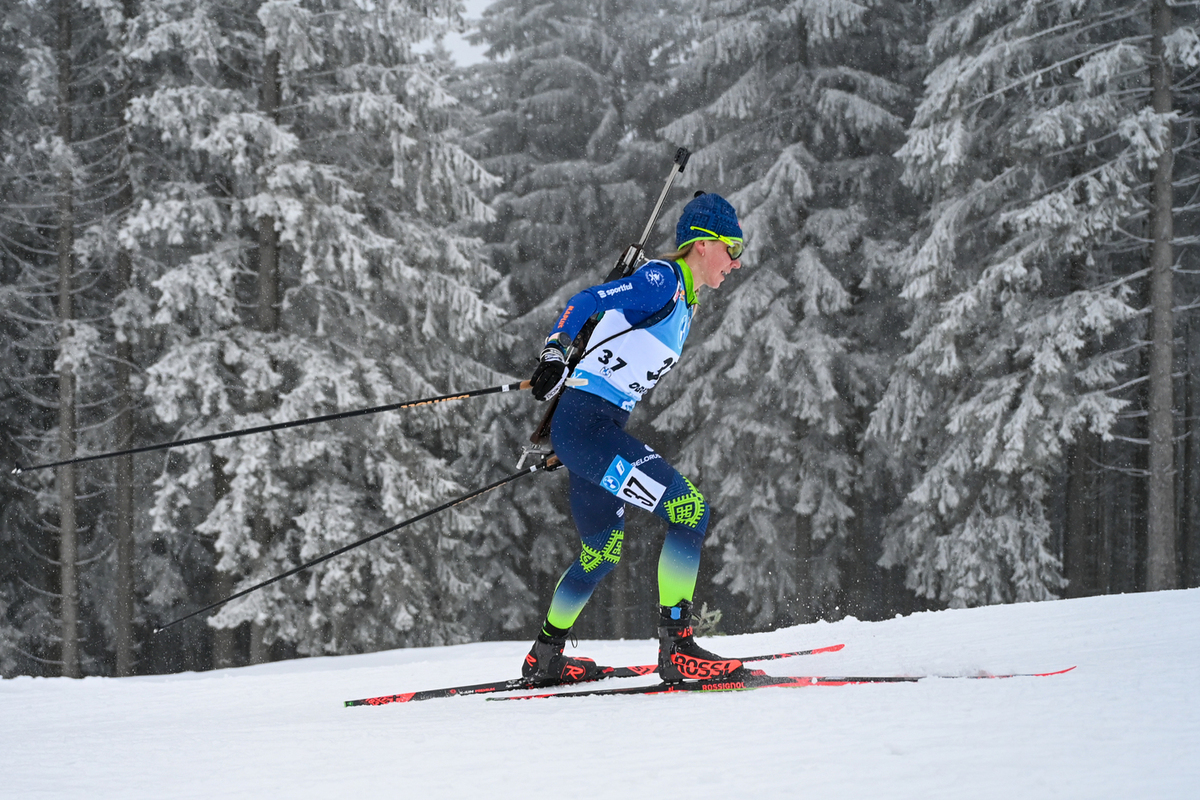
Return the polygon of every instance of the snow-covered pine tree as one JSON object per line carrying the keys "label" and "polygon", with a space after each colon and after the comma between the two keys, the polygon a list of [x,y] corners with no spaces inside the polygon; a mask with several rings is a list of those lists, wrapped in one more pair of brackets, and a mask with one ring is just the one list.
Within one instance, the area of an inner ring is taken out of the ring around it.
{"label": "snow-covered pine tree", "polygon": [[[454,232],[458,221],[485,222],[490,212],[475,193],[495,180],[455,143],[457,103],[442,87],[446,65],[414,53],[412,45],[443,30],[458,4],[203,0],[182,3],[145,0],[131,56],[151,63],[164,79],[133,102],[131,118],[153,141],[162,167],[147,197],[125,225],[125,236],[160,267],[151,327],[168,342],[164,356],[148,370],[147,391],[160,418],[183,435],[289,419],[493,383],[497,376],[477,361],[500,311],[479,296],[496,278],[481,257],[477,241]],[[472,408],[441,406],[331,426],[232,440],[167,461],[160,476],[153,510],[154,528],[181,563],[206,540],[218,573],[247,585],[414,514],[463,490],[449,464],[472,442]],[[223,608],[209,623],[221,629],[252,622],[251,655],[261,661],[275,641],[304,654],[373,650],[388,646],[461,640],[467,607],[483,598],[488,530],[469,507],[353,552]],[[159,617],[205,599],[168,580],[156,597]]]}
{"label": "snow-covered pine tree", "polygon": [[[658,142],[654,131],[671,117],[661,90],[672,55],[675,6],[631,0],[532,2],[525,0],[500,0],[485,11],[479,37],[492,61],[476,67],[463,83],[480,113],[482,130],[471,139],[488,169],[505,180],[492,202],[498,216],[485,232],[494,265],[504,277],[502,300],[515,315],[506,327],[501,369],[525,377],[532,371],[540,343],[566,299],[575,291],[602,280],[626,245],[638,237],[670,166],[674,145]],[[565,475],[557,474],[514,488],[513,494],[488,499],[487,516],[503,527],[511,544],[503,562],[505,593],[495,598],[503,613],[486,631],[491,636],[533,631],[563,567],[578,553],[578,541],[565,504]],[[604,609],[604,615],[583,615],[580,630],[620,637],[649,633],[652,618],[632,592],[653,589],[653,560],[641,557],[650,550],[648,535],[627,537],[623,562],[599,591],[609,594],[591,607]],[[545,407],[527,400],[523,407],[499,406],[476,453],[476,463],[492,472],[508,469],[542,416]]]}
{"label": "snow-covered pine tree", "polygon": [[[1160,130],[1156,142],[1148,204],[1149,274],[1148,286],[1150,322],[1146,405],[1148,438],[1146,586],[1150,590],[1178,589],[1177,514],[1175,491],[1175,407],[1174,380],[1176,327],[1175,322],[1174,160],[1175,156],[1174,118],[1175,114],[1172,81],[1173,63],[1169,52],[1176,26],[1170,3],[1166,0],[1151,0],[1149,7],[1150,38],[1147,69],[1150,94],[1149,109],[1159,117]],[[1186,43],[1193,59],[1197,58],[1195,32],[1189,27],[1190,39]]]}
{"label": "snow-covered pine tree", "polygon": [[0,256],[0,460],[0,610],[0,676],[11,677],[17,674],[55,674],[57,670],[36,660],[38,656],[50,658],[48,633],[54,626],[52,609],[38,590],[49,590],[52,582],[51,565],[37,554],[52,552],[49,538],[41,534],[38,541],[29,541],[33,534],[26,522],[37,517],[35,496],[28,485],[11,477],[9,464],[20,463],[27,453],[19,441],[33,432],[51,429],[50,410],[28,401],[26,374],[51,372],[43,353],[36,364],[29,364],[29,353],[21,344],[31,329],[43,320],[21,320],[15,312],[20,277],[27,272],[30,262],[39,261],[47,243],[28,222],[33,215],[21,215],[14,207],[28,196],[30,185],[29,167],[19,157],[37,138],[38,122],[29,115],[22,71],[26,61],[22,47],[33,41],[38,17],[25,7],[8,13],[0,30],[0,117],[8,121],[0,131]]}
{"label": "snow-covered pine tree", "polygon": [[[20,68],[4,86],[8,92],[4,147],[6,285],[2,310],[14,330],[12,372],[6,371],[22,414],[17,444],[23,464],[71,457],[76,451],[99,452],[111,445],[111,392],[113,328],[108,313],[112,289],[110,237],[105,236],[121,160],[113,145],[121,136],[121,117],[106,89],[119,81],[118,59],[106,31],[103,3],[61,2],[15,6],[6,18],[5,33],[20,54]],[[37,566],[22,577],[25,589],[8,611],[22,616],[22,648],[31,663],[59,666],[64,676],[107,670],[105,633],[111,639],[112,604],[108,578],[113,532],[107,469],[67,468],[20,477],[16,484],[33,503],[14,503],[6,521]],[[58,616],[60,631],[51,635],[46,620]]]}
{"label": "snow-covered pine tree", "polygon": [[[136,179],[133,144],[126,116],[137,82],[146,80],[129,58],[128,41],[136,12],[135,0],[89,0],[89,6],[97,10],[104,24],[107,43],[113,59],[111,88],[107,93],[110,113],[119,124],[108,147],[117,156],[112,181],[116,188],[108,203],[106,220],[92,231],[105,260],[112,264],[112,304],[111,317],[114,409],[110,448],[124,451],[132,446],[141,407],[136,389],[141,380],[139,365],[143,360],[136,329],[126,330],[124,323],[133,308],[144,307],[144,287],[139,283],[129,242],[121,242],[118,232],[133,207]],[[137,657],[136,627],[136,577],[138,516],[135,506],[135,466],[132,454],[112,461],[113,549],[106,616],[115,653],[115,671],[118,678],[134,674]]]}
{"label": "snow-covered pine tree", "polygon": [[[109,398],[94,416],[105,421],[98,426],[88,449],[113,450],[130,448],[136,434],[154,435],[145,429],[144,403],[140,403],[137,387],[141,380],[139,365],[147,358],[136,331],[125,323],[147,305],[128,245],[120,240],[119,229],[134,200],[137,167],[126,114],[134,85],[147,79],[128,58],[128,38],[136,4],[133,0],[80,0],[74,13],[84,25],[76,33],[85,62],[76,95],[87,132],[94,134],[75,148],[89,150],[91,184],[81,188],[89,207],[74,242],[75,258],[84,262],[99,280],[94,282],[94,308],[98,312],[96,352],[105,361],[104,388],[94,387],[92,394]],[[137,553],[149,547],[144,535],[140,546],[134,542],[139,516],[135,509],[135,481],[145,485],[145,471],[136,472],[134,458],[127,456],[82,468],[104,483],[104,516],[99,520],[105,537],[105,554],[91,566],[95,616],[112,652],[116,675],[131,675],[137,664],[135,578]]]}
{"label": "snow-covered pine tree", "polygon": [[[907,353],[897,363],[884,398],[873,415],[871,432],[889,451],[908,495],[889,525],[885,563],[905,567],[910,588],[929,599],[957,606],[1055,597],[1064,585],[1051,518],[1069,447],[1090,437],[1110,441],[1140,369],[1129,351],[1145,334],[1139,312],[1147,272],[1140,237],[1146,229],[1149,178],[1174,118],[1150,107],[1149,3],[990,2],[941,3],[926,46],[935,65],[900,156],[906,183],[933,202],[922,230],[912,241],[901,264],[902,295],[908,303]],[[1195,67],[1196,38],[1189,28],[1173,32],[1170,58]]]}
{"label": "snow-covered pine tree", "polygon": [[689,186],[725,193],[738,209],[747,238],[746,267],[719,292],[702,300],[688,356],[654,398],[656,427],[686,437],[680,468],[696,477],[716,509],[709,540],[722,551],[716,581],[744,599],[753,626],[838,614],[837,605],[861,614],[881,613],[883,598],[871,553],[879,550],[872,523],[877,470],[863,441],[868,409],[880,392],[890,340],[885,274],[912,228],[891,153],[900,145],[917,78],[907,45],[920,30],[921,19],[911,6],[837,2],[734,0],[706,5],[682,64],[672,72],[672,95],[689,100],[687,112],[660,130],[665,139],[690,144],[695,150],[687,176]]}
{"label": "snow-covered pine tree", "polygon": [[490,168],[504,179],[504,190],[492,201],[498,215],[489,232],[497,267],[505,273],[517,312],[524,314],[568,281],[594,280],[599,266],[590,262],[611,252],[613,260],[644,225],[645,212],[656,196],[671,149],[656,143],[655,128],[669,117],[660,91],[671,56],[675,27],[660,21],[664,7],[635,0],[607,0],[598,4],[566,0],[547,5],[520,0],[501,0],[486,10],[479,35],[493,61],[478,67],[475,94],[483,111],[484,132],[476,138]]}

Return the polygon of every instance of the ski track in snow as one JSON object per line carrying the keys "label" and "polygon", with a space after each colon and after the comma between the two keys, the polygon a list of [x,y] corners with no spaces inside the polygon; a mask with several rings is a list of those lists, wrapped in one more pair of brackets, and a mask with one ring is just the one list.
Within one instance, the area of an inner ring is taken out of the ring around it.
{"label": "ski track in snow", "polygon": [[[851,619],[706,641],[721,654],[744,655],[845,643],[844,651],[763,664],[770,674],[819,675],[1040,672],[1078,665],[1067,675],[992,681],[929,680],[914,684],[774,689],[722,694],[591,698],[501,703],[470,697],[373,707],[343,708],[349,699],[514,676],[528,643],[503,642],[291,661],[240,669],[125,679],[15,679],[0,682],[0,794],[4,798],[341,798],[345,797],[502,798],[857,798],[1163,799],[1200,797],[1200,589],[926,613],[871,624]],[[581,641],[579,652],[610,664],[644,664],[654,659],[656,644],[646,641]]]}

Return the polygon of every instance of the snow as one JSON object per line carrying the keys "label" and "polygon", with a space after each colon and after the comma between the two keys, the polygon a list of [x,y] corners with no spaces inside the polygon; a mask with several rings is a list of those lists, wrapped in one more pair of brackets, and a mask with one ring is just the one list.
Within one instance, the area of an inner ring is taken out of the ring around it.
{"label": "snow", "polygon": [[[502,678],[514,674],[529,644],[504,642],[299,660],[239,669],[127,679],[12,679],[0,684],[0,784],[4,798],[456,797],[688,798],[729,797],[1164,799],[1197,797],[1200,773],[1200,589],[924,613],[873,624],[852,619],[705,641],[722,654],[747,654],[846,643],[842,652],[767,663],[772,674],[908,674],[1048,671],[1078,665],[1075,671],[1055,677],[1002,680],[928,680],[913,684],[767,689],[743,693],[495,702],[473,697],[344,709],[345,699]],[[579,649],[604,663],[645,664],[656,652],[650,641],[587,641]]]}

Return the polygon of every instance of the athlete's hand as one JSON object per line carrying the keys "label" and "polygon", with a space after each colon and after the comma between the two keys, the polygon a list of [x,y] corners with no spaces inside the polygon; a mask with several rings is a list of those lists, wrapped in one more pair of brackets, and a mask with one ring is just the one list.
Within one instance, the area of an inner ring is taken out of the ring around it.
{"label": "athlete's hand", "polygon": [[538,365],[535,369],[530,379],[532,392],[535,398],[540,401],[547,401],[554,397],[562,390],[567,378],[568,367],[563,349],[558,344],[548,344],[541,353]]}

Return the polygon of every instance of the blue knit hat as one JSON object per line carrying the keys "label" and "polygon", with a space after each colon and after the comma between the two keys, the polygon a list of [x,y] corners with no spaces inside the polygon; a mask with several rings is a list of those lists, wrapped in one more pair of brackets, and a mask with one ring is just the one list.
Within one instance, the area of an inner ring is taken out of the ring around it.
{"label": "blue knit hat", "polygon": [[693,241],[714,238],[708,232],[740,241],[744,238],[738,221],[736,212],[729,202],[719,195],[712,193],[700,193],[686,205],[676,227],[676,248]]}

